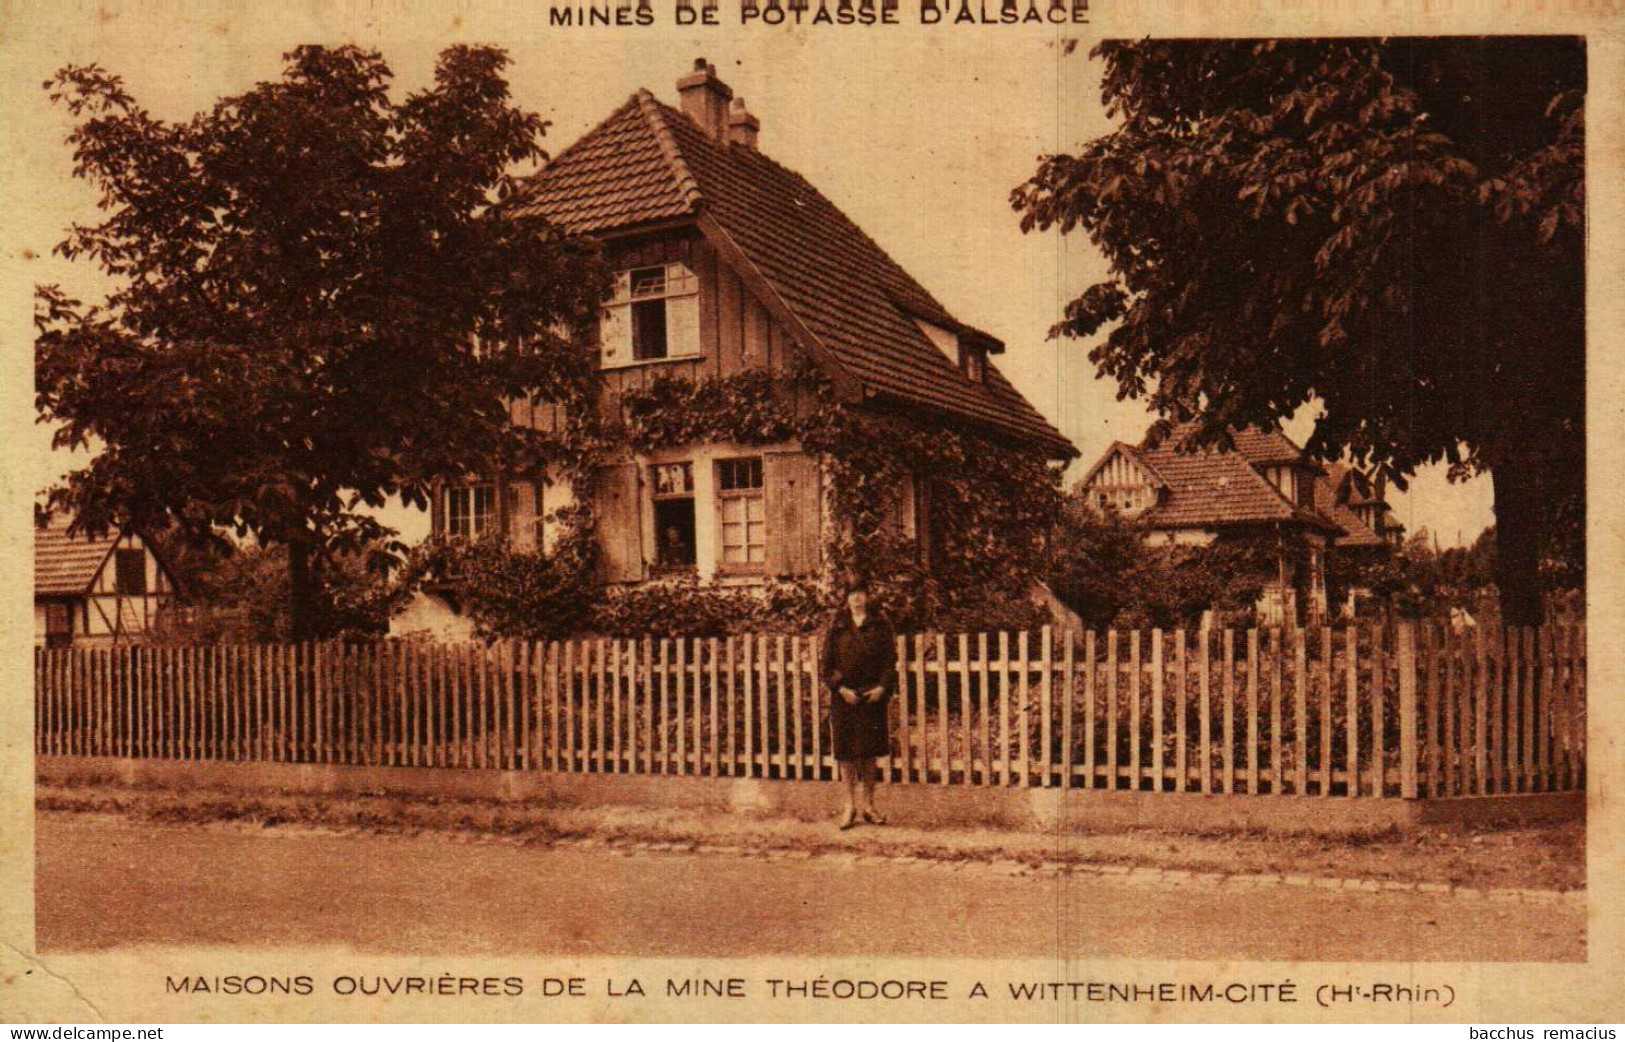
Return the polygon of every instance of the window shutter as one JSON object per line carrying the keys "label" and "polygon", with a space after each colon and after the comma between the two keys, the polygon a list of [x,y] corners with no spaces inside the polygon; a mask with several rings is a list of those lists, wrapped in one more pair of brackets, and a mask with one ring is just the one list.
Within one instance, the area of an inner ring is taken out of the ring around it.
{"label": "window shutter", "polygon": [[818,466],[815,459],[799,453],[777,453],[764,456],[764,485],[767,529],[766,570],[769,575],[796,576],[814,574],[819,566],[821,554],[821,495]]}
{"label": "window shutter", "polygon": [[629,582],[644,579],[641,524],[642,515],[638,467],[631,462],[604,467],[599,474],[596,491],[597,535],[600,544],[604,581],[609,582]]}
{"label": "window shutter", "polygon": [[602,366],[622,364],[632,358],[631,305],[615,305],[606,308],[600,327],[600,357]]}
{"label": "window shutter", "polygon": [[438,537],[444,536],[446,531],[446,516],[445,487],[443,482],[437,480],[433,484],[430,491],[431,535]]}
{"label": "window shutter", "polygon": [[508,505],[507,516],[508,529],[506,535],[511,546],[517,550],[534,550],[536,543],[536,494],[534,482],[527,480],[510,480],[507,484]]}

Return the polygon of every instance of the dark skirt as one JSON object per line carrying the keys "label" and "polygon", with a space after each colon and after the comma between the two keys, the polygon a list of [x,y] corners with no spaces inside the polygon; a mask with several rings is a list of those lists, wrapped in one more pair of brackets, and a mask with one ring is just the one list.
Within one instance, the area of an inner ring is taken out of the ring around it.
{"label": "dark skirt", "polygon": [[856,705],[850,705],[836,693],[832,697],[830,716],[833,754],[838,761],[851,761],[888,756],[890,751],[888,732],[888,707],[885,701],[874,703],[861,701]]}

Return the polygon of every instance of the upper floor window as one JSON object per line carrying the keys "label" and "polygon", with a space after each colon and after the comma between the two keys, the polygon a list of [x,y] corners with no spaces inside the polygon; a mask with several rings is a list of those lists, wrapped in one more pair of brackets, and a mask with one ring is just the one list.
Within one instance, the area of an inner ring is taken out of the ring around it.
{"label": "upper floor window", "polygon": [[698,278],[684,264],[672,263],[627,269],[618,275],[614,297],[606,309],[601,332],[601,365],[611,367],[699,355],[700,351],[698,316]]}
{"label": "upper floor window", "polygon": [[138,549],[120,549],[115,551],[115,571],[116,591],[121,594],[141,596],[147,593],[146,556],[145,551]]}
{"label": "upper floor window", "polygon": [[498,522],[495,484],[484,483],[468,486],[450,488],[446,492],[446,513],[447,535],[455,538],[478,539],[495,533]]}

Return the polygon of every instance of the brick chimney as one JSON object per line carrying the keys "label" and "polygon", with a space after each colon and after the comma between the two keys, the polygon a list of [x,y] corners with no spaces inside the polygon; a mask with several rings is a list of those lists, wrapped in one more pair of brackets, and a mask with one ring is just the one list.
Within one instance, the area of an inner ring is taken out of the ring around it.
{"label": "brick chimney", "polygon": [[729,113],[727,138],[731,143],[756,150],[760,123],[759,119],[748,112],[743,97],[736,97],[732,101]]}
{"label": "brick chimney", "polygon": [[694,71],[679,80],[677,86],[682,111],[693,120],[716,142],[725,143],[728,139],[729,102],[733,95],[732,89],[717,77],[715,67],[701,57],[694,62]]}

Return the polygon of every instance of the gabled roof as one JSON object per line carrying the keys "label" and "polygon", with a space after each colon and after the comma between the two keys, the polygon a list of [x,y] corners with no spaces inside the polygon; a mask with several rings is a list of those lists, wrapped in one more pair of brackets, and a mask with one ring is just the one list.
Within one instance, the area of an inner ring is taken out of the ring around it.
{"label": "gabled roof", "polygon": [[35,596],[71,596],[85,593],[116,545],[119,537],[115,531],[98,538],[82,536],[68,537],[68,521],[53,517],[46,528],[35,528],[34,579]]}
{"label": "gabled roof", "polygon": [[599,234],[691,218],[722,252],[748,270],[739,273],[772,298],[764,303],[781,308],[816,359],[858,384],[866,397],[948,414],[1040,445],[1057,458],[1076,456],[1076,449],[988,362],[984,384],[972,381],[936,348],[912,318],[917,317],[997,351],[998,341],[958,321],[857,226],[803,178],[748,146],[718,143],[688,117],[641,90],[534,177],[512,211],[516,216],[539,215],[580,234]]}
{"label": "gabled roof", "polygon": [[1121,454],[1131,461],[1144,471],[1151,480],[1152,487],[1167,488],[1167,482],[1147,460],[1139,450],[1124,442],[1118,441],[1113,443],[1089,469],[1076,484],[1077,488],[1087,487],[1116,454]]}
{"label": "gabled roof", "polygon": [[[1287,464],[1296,464],[1318,473],[1324,473],[1324,468],[1305,454],[1304,449],[1278,429],[1263,429],[1255,427],[1231,428],[1229,434],[1235,450],[1254,466],[1267,466]],[[1163,444],[1178,445],[1195,430],[1196,423],[1188,423],[1175,427]]]}
{"label": "gabled roof", "polygon": [[1364,501],[1359,495],[1353,477],[1355,472],[1339,462],[1328,465],[1326,475],[1316,480],[1314,490],[1316,509],[1337,523],[1344,533],[1334,540],[1334,545],[1341,547],[1380,547],[1386,545],[1382,537],[1363,521],[1352,507]]}

